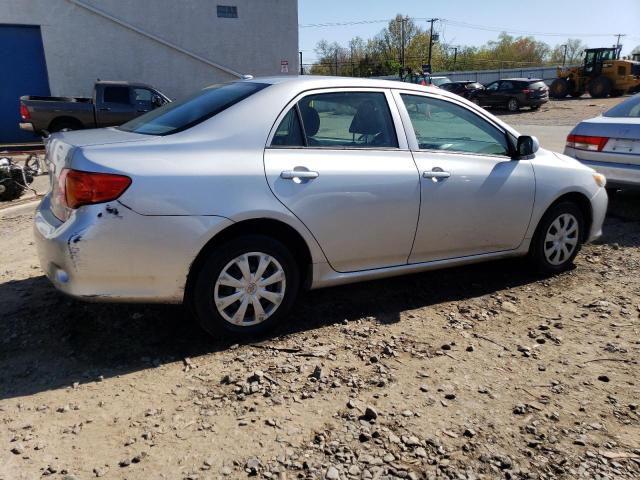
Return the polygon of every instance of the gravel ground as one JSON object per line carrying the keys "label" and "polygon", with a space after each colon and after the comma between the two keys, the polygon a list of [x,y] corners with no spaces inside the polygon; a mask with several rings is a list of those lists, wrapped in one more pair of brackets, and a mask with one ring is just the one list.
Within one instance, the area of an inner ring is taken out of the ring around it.
{"label": "gravel ground", "polygon": [[640,424],[638,363],[640,356],[640,196],[619,195],[612,201],[603,239],[584,248],[574,270],[550,279],[531,275],[522,261],[504,261],[311,292],[302,295],[289,323],[269,337],[238,345],[206,338],[181,307],[81,303],[58,294],[42,275],[31,241],[31,209],[12,210],[0,217],[0,399],[0,480],[31,479],[43,476],[68,480],[100,477],[120,479],[307,478],[311,479],[444,478],[567,478],[640,478]]}

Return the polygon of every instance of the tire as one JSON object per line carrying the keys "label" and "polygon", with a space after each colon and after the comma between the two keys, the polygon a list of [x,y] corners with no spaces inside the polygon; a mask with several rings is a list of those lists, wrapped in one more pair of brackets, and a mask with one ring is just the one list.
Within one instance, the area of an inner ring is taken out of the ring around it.
{"label": "tire", "polygon": [[612,83],[610,79],[603,76],[599,76],[589,82],[588,91],[592,98],[603,98],[607,97],[610,93],[612,89]]}
{"label": "tire", "polygon": [[64,131],[69,131],[78,130],[83,128],[79,122],[75,122],[71,120],[55,120],[50,126],[48,132],[53,133]]}
{"label": "tire", "polygon": [[[199,323],[203,329],[213,336],[219,336],[248,338],[268,332],[284,320],[294,304],[299,289],[300,279],[299,268],[293,255],[282,243],[270,237],[261,235],[249,235],[234,239],[212,250],[204,260],[196,274],[192,288],[187,300]],[[260,265],[261,256],[269,256],[269,262],[260,278],[264,280],[282,272],[277,278],[282,278],[260,289],[259,284],[251,279],[246,282],[239,266],[248,255],[249,274],[255,274]],[[256,307],[262,309],[265,318],[261,319],[256,313]],[[261,291],[271,299],[259,296]]]}
{"label": "tire", "polygon": [[507,102],[506,107],[509,112],[518,112],[520,107],[516,98],[512,97]]}
{"label": "tire", "polygon": [[[580,249],[585,236],[584,228],[585,224],[582,212],[574,202],[564,201],[550,207],[540,221],[533,237],[529,252],[529,259],[532,265],[541,274],[554,274],[568,270],[573,264],[574,260]],[[563,232],[557,241],[550,240],[554,235]]]}
{"label": "tire", "polygon": [[623,95],[624,93],[624,91],[623,90],[615,89],[610,91],[610,97],[619,97]]}
{"label": "tire", "polygon": [[561,99],[566,97],[569,92],[569,85],[568,81],[564,78],[557,78],[553,80],[550,86],[549,93],[552,98]]}

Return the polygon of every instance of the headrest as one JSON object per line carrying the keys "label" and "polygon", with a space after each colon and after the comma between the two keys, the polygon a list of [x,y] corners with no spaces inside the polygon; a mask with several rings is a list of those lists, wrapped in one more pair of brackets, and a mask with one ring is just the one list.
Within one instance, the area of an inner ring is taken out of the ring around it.
{"label": "headrest", "polygon": [[305,133],[307,137],[311,137],[317,134],[320,126],[320,117],[316,109],[308,105],[300,104],[300,111],[302,118]]}
{"label": "headrest", "polygon": [[378,134],[384,130],[384,125],[379,111],[373,102],[369,101],[364,101],[359,107],[351,123],[349,130],[350,133],[372,135]]}

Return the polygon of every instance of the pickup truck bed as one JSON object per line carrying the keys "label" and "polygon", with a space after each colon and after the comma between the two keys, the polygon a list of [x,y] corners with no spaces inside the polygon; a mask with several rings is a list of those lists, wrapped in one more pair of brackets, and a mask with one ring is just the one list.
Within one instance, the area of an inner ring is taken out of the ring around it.
{"label": "pickup truck bed", "polygon": [[171,100],[153,87],[144,84],[124,82],[106,82],[102,81],[95,84],[93,98],[77,97],[24,96],[20,98],[20,110],[23,122],[20,123],[20,128],[42,134],[51,133],[63,130],[74,130],[86,128],[96,128],[120,125]]}

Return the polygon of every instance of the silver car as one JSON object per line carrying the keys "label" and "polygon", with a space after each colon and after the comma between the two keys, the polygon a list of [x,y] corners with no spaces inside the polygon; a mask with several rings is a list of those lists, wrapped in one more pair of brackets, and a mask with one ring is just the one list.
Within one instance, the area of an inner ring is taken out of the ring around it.
{"label": "silver car", "polygon": [[636,94],[597,117],[582,121],[572,130],[567,138],[565,154],[575,158],[606,176],[610,187],[617,188],[640,187],[640,94]]}
{"label": "silver car", "polygon": [[46,146],[53,188],[40,204],[35,217],[35,234],[42,268],[58,290],[86,300],[188,303],[204,328],[211,333],[258,333],[280,322],[292,306],[300,288],[318,288],[506,257],[527,256],[544,273],[560,272],[570,266],[582,243],[599,237],[607,205],[604,177],[566,156],[539,149],[537,139],[520,134],[484,110],[455,95],[435,88],[381,80],[308,76],[245,80],[209,87],[183,101],[168,104],[120,127],[55,134]]}

